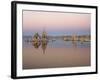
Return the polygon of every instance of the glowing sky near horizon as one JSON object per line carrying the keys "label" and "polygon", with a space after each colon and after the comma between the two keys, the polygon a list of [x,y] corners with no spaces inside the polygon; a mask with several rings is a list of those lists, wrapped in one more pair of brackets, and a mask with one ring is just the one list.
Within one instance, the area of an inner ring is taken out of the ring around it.
{"label": "glowing sky near horizon", "polygon": [[89,34],[90,33],[91,21],[91,14],[87,13],[71,13],[67,12],[69,13],[65,12],[67,13],[59,12],[50,12],[34,11],[23,11],[23,32],[28,34],[34,32],[32,33],[37,32],[42,32],[44,28],[48,34],[53,35],[53,34],[56,35],[64,34],[73,33],[80,34],[78,33],[82,34],[80,33],[85,33]]}

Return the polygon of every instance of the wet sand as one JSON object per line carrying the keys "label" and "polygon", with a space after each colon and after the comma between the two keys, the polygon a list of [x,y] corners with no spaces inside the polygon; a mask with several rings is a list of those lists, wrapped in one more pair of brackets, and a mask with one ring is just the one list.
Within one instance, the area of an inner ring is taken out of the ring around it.
{"label": "wet sand", "polygon": [[90,48],[47,48],[45,52],[45,54],[44,54],[42,49],[41,48],[37,49],[36,49],[32,47],[30,48],[23,48],[23,69],[34,69],[45,68],[49,68],[64,67],[75,67],[86,66],[90,66],[91,61],[90,58]]}

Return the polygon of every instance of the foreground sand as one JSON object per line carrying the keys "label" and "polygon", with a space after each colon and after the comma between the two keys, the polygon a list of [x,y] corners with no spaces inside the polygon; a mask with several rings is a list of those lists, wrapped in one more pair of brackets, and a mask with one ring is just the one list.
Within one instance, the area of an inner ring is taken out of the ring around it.
{"label": "foreground sand", "polygon": [[47,48],[45,52],[45,54],[43,54],[43,50],[41,48],[37,49],[31,48],[23,48],[23,69],[29,69],[44,68],[48,68],[63,67],[73,67],[86,66],[90,66],[90,48]]}

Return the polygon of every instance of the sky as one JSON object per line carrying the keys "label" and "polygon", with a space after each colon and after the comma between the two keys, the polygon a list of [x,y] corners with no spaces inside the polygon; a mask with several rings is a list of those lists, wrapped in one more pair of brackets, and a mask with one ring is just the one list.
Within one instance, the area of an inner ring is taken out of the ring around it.
{"label": "sky", "polygon": [[69,34],[67,35],[74,34],[90,34],[91,20],[91,14],[87,13],[79,13],[63,12],[54,12],[38,11],[32,11],[24,10],[23,13],[23,34],[26,35],[31,35],[35,33],[36,32],[38,32],[40,35],[43,31],[44,30],[46,31],[48,35],[65,35]]}

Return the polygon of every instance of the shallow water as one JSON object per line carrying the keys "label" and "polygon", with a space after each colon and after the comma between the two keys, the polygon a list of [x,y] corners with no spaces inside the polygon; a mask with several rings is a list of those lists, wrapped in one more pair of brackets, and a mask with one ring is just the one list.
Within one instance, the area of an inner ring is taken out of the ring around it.
{"label": "shallow water", "polygon": [[32,42],[28,41],[27,42],[23,40],[23,69],[31,69],[46,68],[64,67],[73,67],[86,66],[90,66],[90,42],[86,42],[74,41],[65,41],[61,39],[52,40],[52,39],[48,41],[49,42],[45,45],[40,44],[37,49],[36,47],[35,49],[35,47]]}
{"label": "shallow water", "polygon": [[[86,42],[76,41],[65,41],[61,39],[56,39],[53,41],[54,40],[49,40],[47,44],[47,47],[58,48],[66,48],[70,47],[70,48],[74,46],[81,48],[91,47],[90,46],[90,42]],[[23,39],[23,47],[35,47],[31,44],[33,43],[28,41],[26,43]]]}

